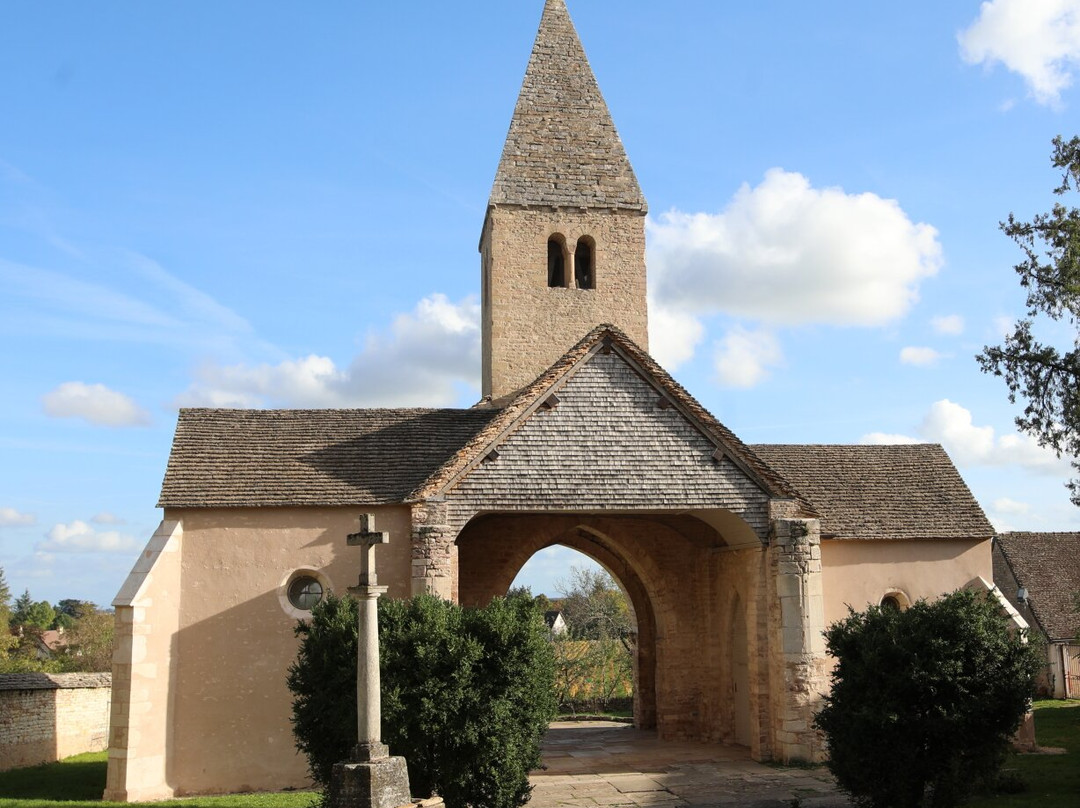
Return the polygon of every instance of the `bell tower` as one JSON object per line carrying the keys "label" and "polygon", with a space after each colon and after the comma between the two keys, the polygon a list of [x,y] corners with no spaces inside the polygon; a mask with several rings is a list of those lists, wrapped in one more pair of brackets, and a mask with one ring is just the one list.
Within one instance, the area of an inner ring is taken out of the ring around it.
{"label": "bell tower", "polygon": [[597,324],[614,323],[647,351],[645,232],[646,202],[563,0],[547,0],[492,189],[480,241],[482,288],[483,395],[499,400],[531,382]]}

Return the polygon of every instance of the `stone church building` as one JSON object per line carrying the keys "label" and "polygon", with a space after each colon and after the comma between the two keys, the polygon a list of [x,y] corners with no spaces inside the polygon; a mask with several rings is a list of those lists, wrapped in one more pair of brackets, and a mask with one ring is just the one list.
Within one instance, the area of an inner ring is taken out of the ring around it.
{"label": "stone church building", "polygon": [[809,722],[829,679],[822,630],[853,606],[908,603],[991,578],[991,525],[940,446],[747,445],[698,403],[648,353],[644,224],[648,207],[562,0],[547,0],[480,233],[484,398],[471,409],[181,410],[160,499],[164,518],[115,600],[117,628],[107,799],[136,801],[188,794],[304,786],[307,761],[294,750],[285,673],[298,647],[292,628],[327,591],[342,592],[357,579],[360,549],[345,546],[362,513],[371,513],[391,542],[378,550],[379,577],[396,599],[425,591],[470,605],[504,594],[526,560],[551,544],[575,548],[603,565],[625,590],[638,616],[634,722],[666,739],[696,739],[748,746],[755,759],[787,762],[820,758],[822,750]]}

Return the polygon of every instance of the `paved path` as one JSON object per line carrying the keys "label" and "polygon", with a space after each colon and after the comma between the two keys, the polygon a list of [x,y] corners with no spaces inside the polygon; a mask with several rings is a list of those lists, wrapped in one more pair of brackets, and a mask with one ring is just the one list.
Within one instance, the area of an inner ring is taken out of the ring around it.
{"label": "paved path", "polygon": [[552,724],[544,743],[544,770],[534,772],[530,779],[535,787],[529,808],[594,808],[598,806],[692,806],[698,808],[848,808],[849,803],[837,793],[831,777],[825,769],[782,768],[753,762],[745,748],[716,745],[659,741],[653,732],[640,731],[616,722],[597,721],[591,722],[559,722]]}

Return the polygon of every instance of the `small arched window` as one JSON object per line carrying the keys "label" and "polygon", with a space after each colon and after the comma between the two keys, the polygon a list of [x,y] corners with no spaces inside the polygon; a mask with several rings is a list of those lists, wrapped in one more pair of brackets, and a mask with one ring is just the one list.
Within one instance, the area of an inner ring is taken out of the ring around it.
{"label": "small arched window", "polygon": [[594,244],[591,238],[583,237],[577,243],[574,256],[575,286],[580,289],[595,289],[594,264]]}
{"label": "small arched window", "polygon": [[548,241],[547,249],[548,271],[548,286],[552,288],[567,286],[566,267],[566,257],[565,242],[561,236],[551,236]]}
{"label": "small arched window", "polygon": [[879,602],[880,608],[898,611],[904,611],[910,606],[911,602],[909,597],[903,592],[897,589],[893,589],[885,594]]}

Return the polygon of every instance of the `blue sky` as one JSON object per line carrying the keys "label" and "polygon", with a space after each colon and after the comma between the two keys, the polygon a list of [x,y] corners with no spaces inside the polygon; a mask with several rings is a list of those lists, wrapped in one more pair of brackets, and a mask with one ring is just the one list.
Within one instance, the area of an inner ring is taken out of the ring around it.
{"label": "blue sky", "polygon": [[[13,592],[109,603],[161,516],[155,504],[178,406],[469,406],[479,396],[478,238],[491,183],[541,11],[541,0],[414,4],[261,2],[225,3],[9,3],[0,8],[0,434],[0,561]],[[1023,310],[1013,268],[1019,250],[996,229],[1011,210],[1025,218],[1051,206],[1050,139],[1077,133],[1080,0],[874,3],[718,3],[713,0],[569,0],[569,7],[650,206],[649,257],[652,352],[712,411],[747,442],[943,442],[991,519],[1002,529],[1080,529],[1080,517],[1063,488],[1069,467],[1016,433],[1002,383],[979,372],[973,356]],[[566,574],[567,554],[549,550],[532,561],[526,579],[539,592]]]}

